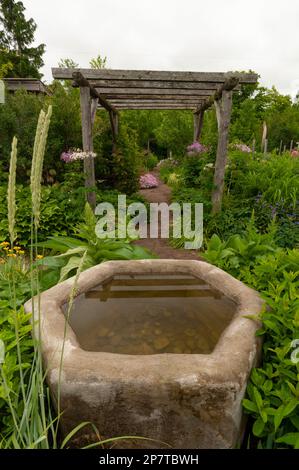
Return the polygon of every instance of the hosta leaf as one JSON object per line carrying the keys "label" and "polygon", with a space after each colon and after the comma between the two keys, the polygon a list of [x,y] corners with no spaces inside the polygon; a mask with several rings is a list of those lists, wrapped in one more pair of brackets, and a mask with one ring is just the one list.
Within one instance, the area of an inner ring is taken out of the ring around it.
{"label": "hosta leaf", "polygon": [[222,242],[218,235],[214,234],[213,234],[208,244],[208,250],[218,251],[221,246],[222,246]]}

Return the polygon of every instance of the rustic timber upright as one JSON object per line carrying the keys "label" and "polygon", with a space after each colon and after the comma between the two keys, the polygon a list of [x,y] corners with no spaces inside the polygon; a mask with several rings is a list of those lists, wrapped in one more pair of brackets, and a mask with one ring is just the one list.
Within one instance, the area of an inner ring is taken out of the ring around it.
{"label": "rustic timber upright", "polygon": [[[225,73],[150,71],[99,69],[52,68],[52,72],[54,79],[73,80],[73,86],[80,87],[83,151],[93,151],[93,141],[92,132],[96,109],[106,109],[109,114],[112,132],[113,144],[113,152],[116,148],[119,123],[119,111],[131,109],[150,110],[192,110],[194,118],[194,141],[199,141],[203,124],[205,111],[215,104],[218,126],[218,141],[214,177],[214,189],[212,195],[213,214],[219,212],[221,208],[224,185],[224,179],[227,156],[228,137],[232,106],[232,92],[240,90],[241,84],[253,84],[257,82],[257,75],[252,73],[229,72]],[[88,190],[87,198],[91,206],[95,206],[95,175],[93,158],[84,160],[85,184]]]}

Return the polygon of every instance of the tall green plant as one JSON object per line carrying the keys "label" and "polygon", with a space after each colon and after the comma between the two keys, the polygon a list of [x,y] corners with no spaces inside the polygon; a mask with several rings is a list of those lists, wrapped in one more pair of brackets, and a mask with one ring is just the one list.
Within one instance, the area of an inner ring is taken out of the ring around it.
{"label": "tall green plant", "polygon": [[11,245],[12,247],[16,237],[15,228],[15,223],[16,201],[16,195],[15,197],[16,189],[16,176],[17,154],[17,140],[15,136],[13,139],[12,146],[10,164],[9,178],[7,199],[8,203],[8,227],[10,238]]}

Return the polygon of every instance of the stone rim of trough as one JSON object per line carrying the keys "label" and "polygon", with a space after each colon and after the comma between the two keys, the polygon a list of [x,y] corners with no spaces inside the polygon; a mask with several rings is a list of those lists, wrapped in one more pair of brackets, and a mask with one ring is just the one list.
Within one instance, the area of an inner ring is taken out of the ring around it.
{"label": "stone rim of trough", "polygon": [[[190,260],[149,259],[151,260],[107,261],[84,271],[78,276],[76,294],[79,295],[93,288],[116,274],[188,274],[199,278],[222,293],[237,304],[236,312],[232,320],[222,333],[213,351],[209,354],[186,354],[164,353],[149,355],[132,355],[103,352],[86,351],[81,348],[70,324],[66,331],[62,365],[63,373],[59,374],[61,355],[65,326],[65,317],[61,307],[68,301],[74,284],[75,276],[47,290],[40,295],[40,328],[33,318],[35,335],[41,331],[41,348],[46,370],[51,373],[50,382],[58,382],[58,377],[78,382],[88,379],[117,380],[132,381],[136,384],[140,381],[167,383],[173,380],[194,385],[200,380],[212,384],[243,382],[250,371],[256,364],[259,359],[261,342],[261,338],[256,336],[256,332],[261,326],[260,320],[254,319],[261,311],[264,302],[256,291],[250,288],[221,269],[202,261]],[[25,303],[25,312],[32,313],[32,304],[37,305],[37,296]],[[247,318],[249,314],[252,318]]]}

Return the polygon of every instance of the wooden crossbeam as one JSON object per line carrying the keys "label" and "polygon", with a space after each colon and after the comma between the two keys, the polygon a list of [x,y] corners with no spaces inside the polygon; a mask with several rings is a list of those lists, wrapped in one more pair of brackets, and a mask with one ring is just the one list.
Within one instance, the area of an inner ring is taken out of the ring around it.
{"label": "wooden crossbeam", "polygon": [[[154,102],[161,101],[174,102],[174,103],[179,101],[178,97],[175,96],[163,95],[111,95],[107,95],[104,97],[110,101],[114,100],[115,101],[123,101],[127,102],[133,100],[137,102],[138,100],[150,102],[150,101]],[[200,103],[205,101],[209,98],[206,96],[198,95],[192,96],[188,96],[180,95],[181,100],[184,101],[198,102]]]}
{"label": "wooden crossbeam", "polygon": [[72,77],[76,83],[78,87],[85,87],[89,88],[91,97],[98,100],[102,107],[109,111],[117,113],[117,110],[111,105],[107,101],[95,88],[91,86],[88,80],[83,76],[81,72],[73,72]]}
{"label": "wooden crossbeam", "polygon": [[[115,107],[119,110],[126,110],[130,109],[135,110],[141,109],[139,110],[156,110],[154,109],[161,110],[172,110],[170,109],[177,110],[182,110],[186,109],[187,110],[189,109],[195,111],[197,104],[175,104],[169,103],[171,104],[140,104],[126,104],[128,105],[122,104],[118,105]],[[103,107],[99,107],[98,109],[104,109]]]}
{"label": "wooden crossbeam", "polygon": [[132,95],[135,96],[143,96],[143,95],[151,97],[160,96],[164,97],[187,96],[192,96],[190,97],[199,96],[208,97],[214,92],[210,90],[174,89],[169,89],[147,88],[97,88],[96,89],[98,93],[108,98],[125,96],[128,97]]}
{"label": "wooden crossbeam", "polygon": [[252,72],[248,73],[230,72],[226,73],[212,72],[192,72],[170,71],[131,70],[101,69],[88,69],[56,68],[52,68],[52,74],[55,79],[73,79],[73,73],[77,71],[82,73],[87,80],[112,80],[110,79],[118,80],[150,80],[173,81],[185,81],[190,82],[194,81],[199,82],[214,82],[222,83],[231,76],[238,76],[240,84],[245,84],[256,83],[258,76]]}
{"label": "wooden crossbeam", "polygon": [[204,111],[211,107],[214,103],[215,102],[221,99],[223,91],[231,91],[237,86],[239,82],[239,78],[235,76],[233,76],[228,79],[219,87],[217,91],[213,94],[202,104],[196,109],[195,114],[199,114]]}
{"label": "wooden crossbeam", "polygon": [[[150,88],[161,89],[174,89],[179,90],[183,89],[198,90],[206,90],[215,91],[219,86],[219,82],[202,82],[194,81],[190,82],[186,81],[172,81],[150,80],[128,80],[101,79],[97,80],[89,80],[91,85],[96,88],[107,88],[111,89],[120,88],[141,88],[146,89]],[[240,85],[235,89],[241,89],[241,85]]]}
{"label": "wooden crossbeam", "polygon": [[156,105],[181,104],[189,104],[197,106],[204,102],[202,99],[186,99],[182,98],[180,99],[176,99],[172,100],[168,99],[160,99],[162,100],[154,99],[146,99],[148,100],[142,99],[111,99],[109,102],[115,106],[122,105],[136,105],[134,104],[140,105],[138,104],[145,105],[153,105],[158,104]]}

